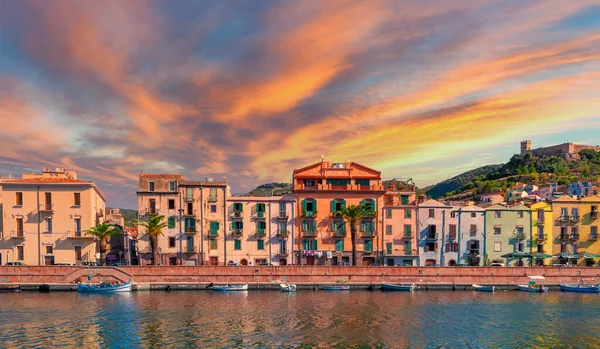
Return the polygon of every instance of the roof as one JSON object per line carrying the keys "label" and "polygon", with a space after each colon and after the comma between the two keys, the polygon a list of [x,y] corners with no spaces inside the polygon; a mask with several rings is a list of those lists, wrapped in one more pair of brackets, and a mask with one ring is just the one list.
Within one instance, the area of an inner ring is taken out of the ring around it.
{"label": "roof", "polygon": [[517,204],[517,205],[510,207],[509,210],[519,211],[520,210],[530,211],[530,208],[522,204]]}
{"label": "roof", "polygon": [[496,205],[493,205],[487,208],[487,210],[508,210],[508,208],[502,205],[494,204]]}
{"label": "roof", "polygon": [[227,197],[227,202],[245,202],[243,201],[252,202],[270,202],[293,201],[293,197],[288,195],[289,196],[233,196]]}
{"label": "roof", "polygon": [[156,178],[175,179],[182,179],[185,177],[181,174],[150,174],[142,173],[141,172],[140,177],[151,178]]}
{"label": "roof", "polygon": [[10,179],[2,181],[3,185],[8,184],[17,183],[15,184],[26,183],[42,183],[46,184],[47,183],[51,184],[58,183],[93,184],[93,182],[89,181],[79,180],[67,178],[30,178],[26,179]]}
{"label": "roof", "polygon": [[431,199],[417,205],[420,207],[429,208],[434,208],[438,207],[443,208],[451,208],[451,206],[445,205],[445,204],[441,202],[436,200]]}
{"label": "roof", "polygon": [[567,195],[563,195],[563,196],[556,198],[551,201],[555,202],[579,202],[579,200],[573,198]]}
{"label": "roof", "polygon": [[588,196],[580,199],[581,202],[600,202],[600,195],[594,195],[592,196]]}

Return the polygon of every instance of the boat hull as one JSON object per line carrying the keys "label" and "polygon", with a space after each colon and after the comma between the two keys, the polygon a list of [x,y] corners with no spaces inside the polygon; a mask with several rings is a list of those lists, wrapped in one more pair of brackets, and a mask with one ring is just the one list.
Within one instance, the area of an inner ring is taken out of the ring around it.
{"label": "boat hull", "polygon": [[548,291],[548,287],[532,287],[528,285],[518,285],[518,289],[521,291],[535,293],[541,293],[546,292]]}
{"label": "boat hull", "polygon": [[0,285],[0,292],[20,292],[21,290],[20,286],[16,285]]}
{"label": "boat hull", "polygon": [[494,286],[491,286],[474,284],[472,285],[475,291],[486,292],[494,292]]}
{"label": "boat hull", "polygon": [[351,287],[347,286],[328,285],[324,285],[326,286],[323,286],[323,290],[328,291],[349,291]]}
{"label": "boat hull", "polygon": [[295,292],[297,288],[295,284],[280,284],[281,290],[283,292]]}
{"label": "boat hull", "polygon": [[386,284],[382,284],[381,287],[383,291],[397,291],[412,292],[417,287],[413,284],[409,285],[402,285]]}
{"label": "boat hull", "polygon": [[590,285],[568,284],[560,284],[560,290],[564,292],[590,293],[600,293],[600,285]]}
{"label": "boat hull", "polygon": [[100,284],[86,284],[78,283],[78,292],[85,293],[94,293],[105,294],[127,292],[131,292],[132,288],[131,288],[131,282],[127,282],[123,284],[104,286]]}
{"label": "boat hull", "polygon": [[227,285],[213,286],[213,290],[216,291],[220,291],[224,292],[231,291],[247,291],[248,289],[248,284],[243,284],[241,285]]}

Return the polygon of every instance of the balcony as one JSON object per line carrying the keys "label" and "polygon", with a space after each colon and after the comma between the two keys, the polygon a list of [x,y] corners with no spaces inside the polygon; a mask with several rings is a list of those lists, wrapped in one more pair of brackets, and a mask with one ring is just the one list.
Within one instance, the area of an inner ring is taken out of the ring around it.
{"label": "balcony", "polygon": [[457,235],[455,234],[457,233],[452,233],[448,234],[448,241],[452,241],[456,240]]}
{"label": "balcony", "polygon": [[26,235],[26,232],[22,230],[19,230],[15,231],[11,231],[10,237],[13,239],[25,239]]}
{"label": "balcony", "polygon": [[580,238],[580,234],[578,233],[572,233],[570,237],[571,240],[574,241],[578,241]]}
{"label": "balcony", "polygon": [[287,251],[283,251],[283,252],[276,253],[278,254],[275,256],[280,257],[287,257],[289,255]]}
{"label": "balcony", "polygon": [[197,246],[187,246],[184,250],[183,252],[186,254],[193,254],[197,253],[197,249],[198,250]]}
{"label": "balcony", "polygon": [[436,233],[432,234],[427,234],[426,239],[426,240],[433,241],[437,241],[438,239],[438,234]]}
{"label": "balcony", "polygon": [[265,212],[255,212],[255,218],[258,219],[265,219]]}
{"label": "balcony", "polygon": [[283,211],[285,212],[279,212],[279,214],[277,216],[277,220],[284,221],[288,219],[288,215],[287,212]]}
{"label": "balcony", "polygon": [[569,221],[569,217],[568,215],[566,216],[561,216],[559,217],[559,221],[564,223]]}
{"label": "balcony", "polygon": [[523,232],[519,232],[516,234],[517,240],[521,241],[526,239],[525,233]]}
{"label": "balcony", "polygon": [[193,196],[187,196],[187,194],[184,198],[184,201],[187,202],[192,202],[193,200]]}
{"label": "balcony", "polygon": [[184,229],[183,233],[187,235],[193,235],[197,232],[196,227],[192,226],[186,226],[188,227],[184,227]]}
{"label": "balcony", "polygon": [[243,219],[243,212],[241,211],[233,211],[230,213],[230,217],[233,219],[238,220]]}
{"label": "balcony", "polygon": [[218,238],[218,231],[210,231],[207,235],[206,237],[210,239],[214,239]]}
{"label": "balcony", "polygon": [[333,237],[346,237],[347,233],[346,230],[341,230],[339,231],[335,231],[332,233]]}
{"label": "balcony", "polygon": [[538,242],[542,242],[547,240],[547,234],[537,234],[535,238],[536,241]]}
{"label": "balcony", "polygon": [[598,211],[592,211],[590,214],[591,219],[597,219],[598,217]]}
{"label": "balcony", "polygon": [[470,230],[469,233],[470,236],[476,236],[478,232],[477,230]]}
{"label": "balcony", "polygon": [[333,211],[335,212],[331,212],[331,216],[334,217],[342,217],[343,215],[341,211]]}
{"label": "balcony", "polygon": [[469,251],[468,249],[468,254],[471,255],[479,255],[479,249],[470,249]]}
{"label": "balcony", "polygon": [[241,238],[243,235],[243,229],[235,229],[233,230],[232,231],[232,236],[235,238]]}
{"label": "balcony", "polygon": [[315,218],[317,215],[317,211],[302,211],[302,212],[301,216],[305,218]]}
{"label": "balcony", "polygon": [[538,226],[544,226],[545,224],[544,219],[542,218],[540,219],[539,217],[538,220],[536,224]]}
{"label": "balcony", "polygon": [[560,235],[560,241],[565,242],[565,241],[569,241],[570,239],[570,235],[568,234],[563,233],[561,234]]}
{"label": "balcony", "polygon": [[364,238],[370,238],[374,237],[375,234],[374,231],[370,230],[361,230],[361,236]]}
{"label": "balcony", "polygon": [[302,232],[304,237],[316,237],[317,233],[316,230],[303,230],[303,232]]}
{"label": "balcony", "polygon": [[402,238],[405,239],[411,239],[412,237],[412,233],[410,232],[405,232]]}
{"label": "balcony", "polygon": [[571,222],[575,223],[580,221],[580,217],[578,215],[576,216],[571,216],[570,219]]}
{"label": "balcony", "polygon": [[217,196],[209,196],[208,198],[208,202],[212,203],[217,202]]}
{"label": "balcony", "polygon": [[45,213],[51,213],[55,211],[55,205],[53,204],[39,204],[39,211]]}
{"label": "balcony", "polygon": [[597,241],[598,239],[598,234],[590,234],[588,238],[589,241]]}
{"label": "balcony", "polygon": [[285,230],[280,230],[277,232],[277,236],[281,239],[284,239],[288,237],[290,233],[289,231]]}
{"label": "balcony", "polygon": [[258,237],[262,237],[266,236],[266,232],[265,229],[257,229],[255,233],[256,236]]}

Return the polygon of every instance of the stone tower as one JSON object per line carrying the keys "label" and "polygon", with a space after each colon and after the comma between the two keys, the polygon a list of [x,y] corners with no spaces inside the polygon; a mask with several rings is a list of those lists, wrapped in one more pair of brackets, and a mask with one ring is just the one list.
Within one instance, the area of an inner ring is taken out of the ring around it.
{"label": "stone tower", "polygon": [[531,151],[531,141],[529,140],[525,140],[520,142],[520,154],[523,155],[528,152]]}

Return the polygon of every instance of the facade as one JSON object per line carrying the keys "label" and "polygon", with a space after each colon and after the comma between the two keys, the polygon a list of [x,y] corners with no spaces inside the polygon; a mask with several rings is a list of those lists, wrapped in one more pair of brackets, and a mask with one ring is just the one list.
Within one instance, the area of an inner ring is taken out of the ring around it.
{"label": "facade", "polygon": [[532,221],[532,241],[533,245],[532,252],[534,264],[538,266],[550,265],[553,251],[552,241],[553,217],[552,204],[545,202],[537,202],[530,205]]}
{"label": "facade", "polygon": [[592,194],[592,189],[593,185],[591,182],[587,181],[578,181],[580,182],[572,183],[568,184],[567,190],[567,194],[572,197],[578,198],[585,197]]}
{"label": "facade", "polygon": [[531,255],[532,250],[531,231],[531,210],[527,207],[521,204],[512,207],[508,207],[501,205],[495,205],[486,209],[485,218],[485,248],[484,255],[486,264],[494,262],[506,262],[507,265],[531,265],[532,260]]}
{"label": "facade", "polygon": [[118,208],[106,208],[104,223],[112,225],[114,229],[120,231],[122,235],[116,236],[111,236],[109,243],[109,249],[105,257],[108,265],[111,265],[116,263],[125,265],[130,264],[125,251],[125,236],[124,232],[125,222],[123,215],[120,213]]}
{"label": "facade", "polygon": [[292,196],[277,196],[273,197],[227,197],[228,217],[227,246],[228,253],[227,262],[238,263],[242,265],[257,265],[268,263],[275,265],[286,265],[291,263],[291,257],[293,249],[292,240],[294,232],[294,221],[293,210],[294,200]]}
{"label": "facade", "polygon": [[[159,264],[164,265],[224,265],[227,259],[226,228],[227,219],[226,198],[228,193],[226,181],[218,182],[209,178],[205,181],[189,181],[179,174],[141,174],[139,178],[138,205],[138,212],[141,220],[151,215],[164,215],[168,224],[158,239]],[[141,264],[146,265],[151,263],[152,255],[149,239],[142,227],[139,227],[138,252]]]}
{"label": "facade", "polygon": [[384,265],[389,266],[415,266],[418,262],[416,231],[417,202],[414,187],[407,190],[398,189],[394,181],[389,189],[388,188],[384,196],[384,205],[382,209],[382,231],[384,251]]}
{"label": "facade", "polygon": [[504,194],[500,193],[491,193],[487,194],[482,194],[480,197],[480,204],[485,205],[493,205],[504,202],[505,199]]}
{"label": "facade", "polygon": [[11,262],[19,262],[29,265],[79,264],[85,261],[96,261],[98,257],[96,243],[93,236],[86,235],[84,231],[104,221],[105,205],[106,197],[92,181],[77,180],[77,174],[58,167],[54,172],[46,168],[41,174],[23,174],[22,179],[2,179],[3,198],[2,233],[0,244],[0,264]]}
{"label": "facade", "polygon": [[364,204],[373,214],[360,221],[356,239],[357,265],[367,265],[381,261],[382,251],[381,219],[378,209],[382,206],[385,190],[382,184],[380,172],[354,162],[336,163],[324,160],[318,163],[293,171],[293,191],[296,202],[294,212],[296,234],[294,244],[294,263],[305,265],[337,265],[341,263],[352,263],[352,242],[350,229],[344,219],[336,213],[344,206]]}
{"label": "facade", "polygon": [[[418,242],[419,266],[446,266],[451,261],[445,259],[445,243],[448,242],[447,237],[448,233],[447,229],[452,211],[452,207],[436,200],[428,200],[419,204],[417,210],[417,234]],[[456,255],[454,260],[456,263]]]}
{"label": "facade", "polygon": [[483,252],[484,234],[485,214],[485,209],[477,206],[470,205],[468,206],[453,207],[450,216],[446,243],[444,245],[447,265],[455,265],[453,264],[472,266],[481,266],[483,261],[481,255]]}
{"label": "facade", "polygon": [[553,194],[557,192],[558,190],[558,184],[556,183],[550,183],[548,184],[543,186],[539,188],[540,193],[539,195],[543,200],[547,201],[551,201],[553,198]]}
{"label": "facade", "polygon": [[585,266],[586,265],[594,265],[600,255],[600,246],[598,243],[598,230],[600,225],[598,222],[598,211],[600,204],[600,197],[596,196],[592,196],[581,199],[575,199],[569,196],[563,196],[553,201],[553,236],[554,264],[564,264]]}

